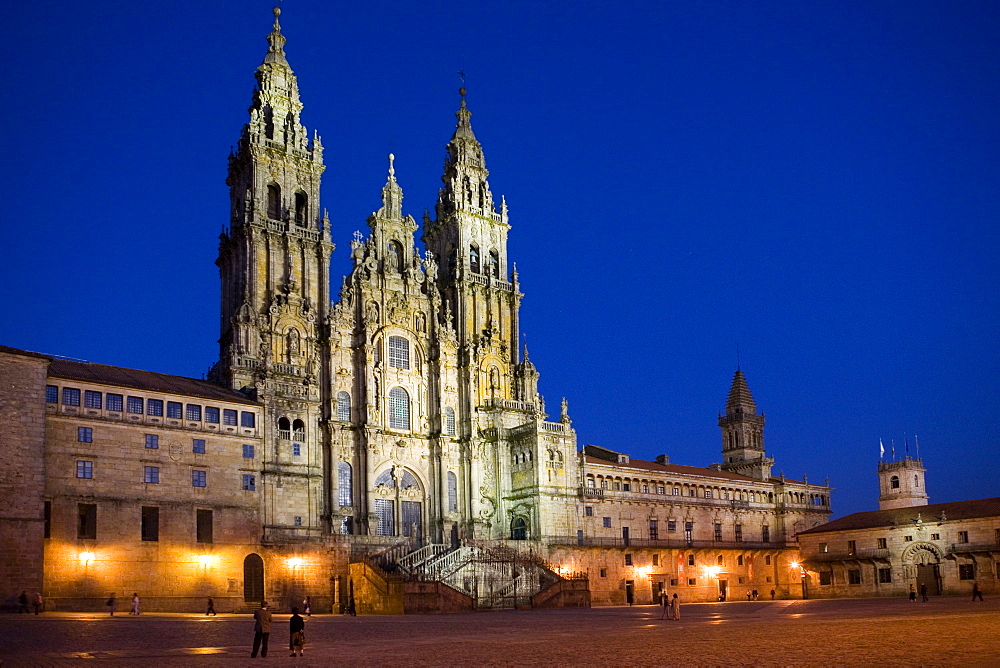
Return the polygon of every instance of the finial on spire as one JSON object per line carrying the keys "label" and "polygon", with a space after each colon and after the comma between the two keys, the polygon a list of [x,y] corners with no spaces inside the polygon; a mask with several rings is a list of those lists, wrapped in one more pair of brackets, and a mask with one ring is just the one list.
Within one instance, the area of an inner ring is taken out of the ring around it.
{"label": "finial on spire", "polygon": [[281,33],[279,18],[281,12],[280,7],[276,6],[273,8],[274,20],[272,31],[267,38],[269,45],[269,49],[264,61],[266,63],[280,62],[287,65],[283,49],[286,39]]}
{"label": "finial on spire", "polygon": [[394,154],[390,153],[388,154],[389,164],[389,168],[388,170],[390,179],[395,180],[394,175],[395,175],[394,162]]}

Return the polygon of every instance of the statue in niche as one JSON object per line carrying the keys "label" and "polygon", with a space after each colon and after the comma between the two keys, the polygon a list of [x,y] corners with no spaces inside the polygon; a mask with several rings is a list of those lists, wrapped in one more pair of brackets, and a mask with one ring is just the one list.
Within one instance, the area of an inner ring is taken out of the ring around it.
{"label": "statue in niche", "polygon": [[373,300],[367,305],[364,317],[364,324],[367,326],[373,326],[379,324],[379,307]]}
{"label": "statue in niche", "polygon": [[500,381],[498,368],[492,366],[489,372],[489,389],[491,397],[495,397],[499,389],[499,385]]}
{"label": "statue in niche", "polygon": [[286,339],[287,360],[289,364],[293,363],[295,357],[297,357],[300,353],[300,336],[298,330],[294,328],[291,328],[288,333]]}

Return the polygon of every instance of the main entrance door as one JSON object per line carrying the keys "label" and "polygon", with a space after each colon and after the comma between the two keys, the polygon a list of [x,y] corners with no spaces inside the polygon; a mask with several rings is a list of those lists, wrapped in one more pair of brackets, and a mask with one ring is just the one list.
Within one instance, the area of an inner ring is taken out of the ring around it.
{"label": "main entrance door", "polygon": [[244,559],[244,600],[247,602],[260,602],[264,600],[264,566],[262,558],[255,553],[251,553]]}
{"label": "main entrance door", "polygon": [[940,595],[939,580],[939,564],[917,564],[917,591],[921,591],[923,586],[926,585],[928,594],[933,595]]}

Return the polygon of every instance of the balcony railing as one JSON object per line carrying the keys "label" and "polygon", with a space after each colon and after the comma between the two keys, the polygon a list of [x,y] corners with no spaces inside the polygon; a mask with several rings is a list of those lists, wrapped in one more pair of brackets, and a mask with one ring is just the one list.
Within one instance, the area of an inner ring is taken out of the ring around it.
{"label": "balcony railing", "polygon": [[889,560],[889,550],[886,548],[868,548],[866,549],[858,549],[852,552],[821,552],[809,556],[808,561],[823,562],[848,561],[874,559]]}
{"label": "balcony railing", "polygon": [[995,552],[1000,552],[1000,542],[992,542],[988,543],[955,543],[950,546],[950,552],[955,553]]}
{"label": "balcony railing", "polygon": [[546,538],[549,543],[555,545],[567,545],[589,547],[628,548],[681,549],[742,549],[746,550],[771,549],[782,549],[799,546],[793,541],[773,541],[769,542],[749,541],[686,540],[682,538],[650,539],[646,538],[599,537],[588,536],[557,536]]}

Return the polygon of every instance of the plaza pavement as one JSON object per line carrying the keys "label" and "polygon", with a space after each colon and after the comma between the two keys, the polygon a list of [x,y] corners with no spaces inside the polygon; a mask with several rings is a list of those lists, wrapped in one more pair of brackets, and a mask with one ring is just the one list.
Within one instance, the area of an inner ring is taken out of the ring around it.
{"label": "plaza pavement", "polygon": [[367,616],[315,615],[307,621],[305,657],[291,658],[287,649],[287,614],[275,613],[268,658],[249,659],[253,625],[250,615],[221,614],[214,618],[197,614],[145,613],[141,616],[52,612],[39,615],[0,614],[0,666],[140,665],[226,666],[289,663],[300,666],[471,666],[475,665],[788,666],[1000,666],[1000,597],[974,603],[965,598],[934,598],[926,604],[894,599],[728,602],[683,605],[681,621],[662,620],[658,606],[499,612],[428,616]]}

